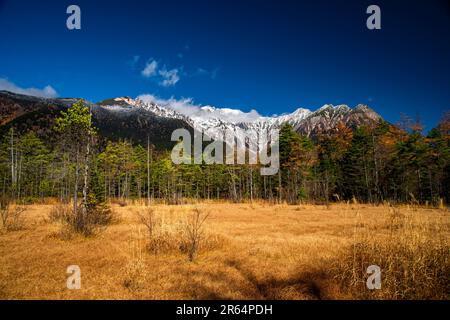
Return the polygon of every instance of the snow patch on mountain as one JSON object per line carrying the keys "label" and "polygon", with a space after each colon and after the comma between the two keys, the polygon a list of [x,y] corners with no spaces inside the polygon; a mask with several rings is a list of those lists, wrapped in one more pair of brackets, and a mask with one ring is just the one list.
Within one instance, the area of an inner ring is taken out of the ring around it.
{"label": "snow patch on mountain", "polygon": [[224,122],[234,123],[247,122],[253,122],[263,117],[256,111],[254,109],[247,113],[237,109],[223,108],[218,108],[209,105],[203,106],[194,104],[193,100],[189,98],[175,99],[176,98],[162,99],[149,94],[145,94],[137,97],[137,99],[147,104],[155,104],[167,108],[184,115],[197,122],[212,120],[215,121],[220,120]]}

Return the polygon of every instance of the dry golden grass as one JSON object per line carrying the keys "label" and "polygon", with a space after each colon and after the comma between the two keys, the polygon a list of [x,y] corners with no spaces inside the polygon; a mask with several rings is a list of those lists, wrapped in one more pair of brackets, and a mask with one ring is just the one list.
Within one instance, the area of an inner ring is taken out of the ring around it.
{"label": "dry golden grass", "polygon": [[[109,226],[97,235],[87,238],[76,234],[61,232],[61,225],[48,219],[54,205],[26,205],[23,229],[0,233],[0,298],[7,299],[262,299],[369,299],[375,298],[450,299],[449,274],[450,214],[447,210],[410,207],[373,206],[356,204],[335,204],[328,207],[308,205],[273,205],[262,202],[235,204],[211,202],[192,203],[180,206],[153,205],[157,223],[151,239],[139,215],[146,208],[139,204],[114,204],[113,208],[121,217],[120,221]],[[191,263],[184,246],[186,225],[190,216],[196,209],[210,214],[202,227],[203,232],[196,258]],[[382,272],[382,289],[371,291],[365,288],[366,268],[372,264],[380,265]],[[70,265],[79,265],[81,269],[81,290],[66,289],[66,268]]]}

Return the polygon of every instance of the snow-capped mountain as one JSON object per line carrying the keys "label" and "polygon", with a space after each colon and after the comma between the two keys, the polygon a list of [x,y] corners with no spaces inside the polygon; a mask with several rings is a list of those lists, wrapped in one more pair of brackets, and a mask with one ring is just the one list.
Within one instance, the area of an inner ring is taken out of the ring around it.
{"label": "snow-capped mountain", "polygon": [[189,100],[162,100],[148,95],[133,99],[126,97],[121,97],[104,101],[98,104],[112,110],[125,110],[129,108],[140,108],[151,112],[160,117],[183,120],[195,128],[200,128],[212,138],[222,140],[223,130],[241,130],[255,129],[253,130],[279,128],[286,123],[290,123],[297,132],[308,135],[312,135],[333,130],[340,123],[352,128],[378,121],[381,117],[366,105],[359,105],[352,109],[346,105],[339,105],[335,106],[327,104],[315,111],[299,108],[292,113],[268,117],[262,116],[256,111],[244,112],[238,109],[218,108],[211,106],[196,106]]}

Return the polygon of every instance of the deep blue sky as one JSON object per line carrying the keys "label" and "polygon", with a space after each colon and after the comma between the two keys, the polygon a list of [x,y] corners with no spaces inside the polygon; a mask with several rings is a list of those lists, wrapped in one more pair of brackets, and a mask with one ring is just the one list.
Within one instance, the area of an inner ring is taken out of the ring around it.
{"label": "deep blue sky", "polygon": [[[23,88],[52,86],[60,96],[81,97],[94,101],[122,95],[136,96],[147,92],[165,98],[192,97],[196,103],[249,110],[254,108],[264,115],[292,112],[298,107],[316,109],[326,103],[355,105],[359,103],[367,103],[389,121],[396,122],[401,111],[413,117],[419,113],[428,130],[437,123],[445,110],[450,110],[450,6],[447,1],[355,1],[347,0],[281,1],[248,0],[236,1],[223,0],[145,1],[83,1],[79,0],[37,1],[0,0],[0,77]],[[177,69],[180,79],[173,87],[160,86],[161,77],[144,78],[141,72],[151,57],[158,62],[159,69]],[[71,4],[80,5],[82,14],[82,30],[70,32],[66,27],[66,7]],[[366,28],[366,7],[371,4],[379,4],[382,14],[382,30],[371,31]]]}

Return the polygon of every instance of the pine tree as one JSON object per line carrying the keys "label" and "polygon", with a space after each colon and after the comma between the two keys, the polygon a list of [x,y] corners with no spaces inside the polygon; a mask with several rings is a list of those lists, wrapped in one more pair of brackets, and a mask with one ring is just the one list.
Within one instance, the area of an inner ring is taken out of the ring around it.
{"label": "pine tree", "polygon": [[[61,116],[56,119],[56,123],[55,130],[61,135],[63,143],[61,147],[63,152],[67,153],[71,162],[75,164],[75,180],[73,188],[73,209],[76,221],[75,226],[76,230],[84,232],[88,223],[89,217],[88,195],[90,163],[91,159],[91,149],[93,146],[93,141],[96,131],[93,125],[90,111],[87,105],[81,100],[77,102],[65,112],[61,112]],[[81,210],[78,210],[78,195],[81,176],[83,179],[82,193],[83,197],[81,206]]]}

